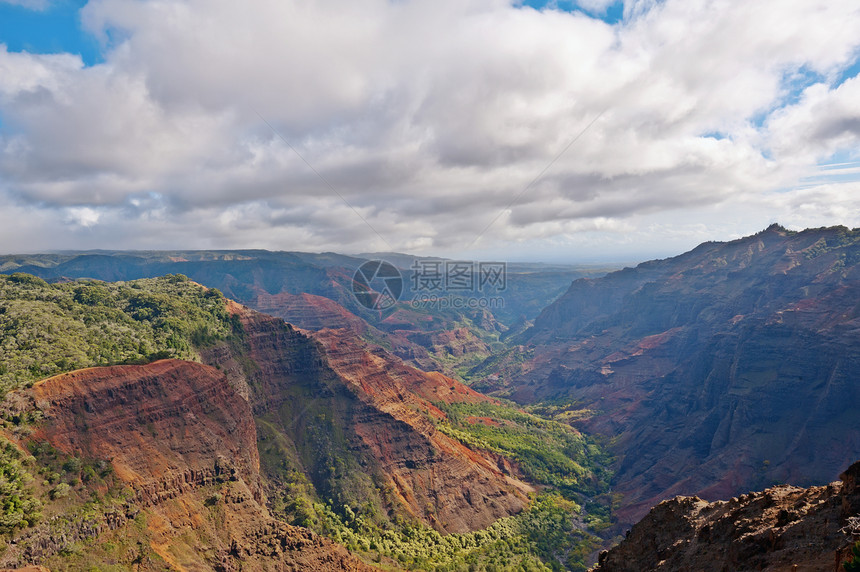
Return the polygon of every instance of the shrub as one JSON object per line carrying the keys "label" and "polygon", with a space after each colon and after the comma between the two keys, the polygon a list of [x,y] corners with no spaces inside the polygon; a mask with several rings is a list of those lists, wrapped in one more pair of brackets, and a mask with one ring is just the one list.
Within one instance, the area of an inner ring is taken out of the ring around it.
{"label": "shrub", "polygon": [[67,473],[78,473],[81,469],[82,464],[80,459],[76,457],[70,457],[63,465],[63,470]]}
{"label": "shrub", "polygon": [[50,492],[50,498],[53,500],[59,499],[67,497],[71,488],[69,484],[65,483],[58,483]]}
{"label": "shrub", "polygon": [[9,533],[17,529],[32,526],[40,517],[41,504],[34,498],[30,485],[33,478],[22,462],[21,456],[17,448],[11,443],[0,437],[0,481],[3,485],[0,489],[0,533]]}

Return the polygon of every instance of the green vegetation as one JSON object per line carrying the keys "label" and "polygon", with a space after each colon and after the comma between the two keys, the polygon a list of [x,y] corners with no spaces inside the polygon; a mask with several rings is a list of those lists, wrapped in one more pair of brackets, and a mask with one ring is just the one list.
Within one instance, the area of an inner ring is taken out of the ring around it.
{"label": "green vegetation", "polygon": [[[135,554],[136,545],[146,539],[147,531],[134,522],[117,534],[104,529],[100,536],[97,532],[107,521],[120,522],[136,514],[138,519],[143,518],[143,511],[139,512],[134,492],[115,476],[110,461],[80,458],[63,453],[46,441],[28,441],[25,446],[33,455],[22,460],[30,472],[22,481],[29,482],[17,495],[28,502],[22,503],[22,511],[28,523],[21,522],[16,528],[32,525],[38,520],[40,531],[34,536],[14,530],[3,529],[5,538],[0,537],[0,550],[4,548],[3,541],[15,536],[18,549],[25,552],[32,543],[36,545],[46,537],[52,538],[58,545],[58,551],[44,563],[52,570],[128,570],[120,563],[127,562],[130,554]],[[4,459],[3,466],[14,465],[14,460]],[[120,549],[110,549],[111,543],[119,543]]]}
{"label": "green vegetation", "polygon": [[500,380],[504,386],[504,381],[513,373],[519,371],[524,363],[533,357],[533,351],[520,346],[515,346],[506,348],[496,348],[491,356],[470,370],[467,376],[470,381],[470,386],[478,391],[496,390]]}
{"label": "green vegetation", "polygon": [[540,402],[526,407],[527,411],[539,417],[550,419],[567,424],[589,418],[595,414],[594,410],[581,407],[577,402],[564,399],[559,400]]}
{"label": "green vegetation", "polygon": [[[33,541],[19,530],[38,524],[48,533],[69,544],[59,552],[62,559],[69,556],[67,550],[75,536],[89,524],[93,526],[103,523],[105,513],[123,511],[128,502],[127,493],[113,477],[111,464],[105,461],[85,460],[63,454],[46,442],[30,442],[25,445],[32,455],[27,454],[10,442],[0,436],[0,552],[7,546],[3,543],[16,536],[20,548]],[[51,569],[64,569],[54,565]]]}
{"label": "green vegetation", "polygon": [[276,411],[257,418],[258,448],[265,473],[275,482],[277,491],[269,496],[279,514],[291,523],[325,533],[318,525],[320,520],[313,507],[314,503],[326,502],[337,508],[341,516],[347,516],[345,507],[353,507],[354,512],[375,525],[384,526],[397,516],[384,514],[384,505],[397,506],[376,483],[385,481],[371,459],[351,448],[343,427],[336,419],[347,419],[353,415],[351,397],[346,394],[334,395],[321,399],[315,396],[313,387],[305,387],[300,381],[284,391],[290,396]]}
{"label": "green vegetation", "polygon": [[815,258],[824,254],[840,250],[844,251],[842,255],[848,255],[855,259],[858,253],[857,245],[860,244],[860,234],[847,228],[838,226],[825,229],[835,232],[826,233],[818,240],[813,244],[805,249],[805,258],[810,259]]}
{"label": "green vegetation", "polygon": [[439,430],[468,446],[497,452],[517,462],[526,477],[533,482],[553,486],[570,498],[577,498],[576,494],[593,495],[607,491],[610,475],[607,469],[610,459],[597,444],[566,424],[532,415],[505,404],[480,403],[476,404],[458,403],[450,404],[436,403],[446,414],[449,419],[438,424]]}
{"label": "green vegetation", "polygon": [[20,451],[10,442],[4,438],[0,437],[0,534],[8,534],[18,529],[33,525],[41,518],[41,504],[34,496],[32,484],[34,480],[28,468],[35,459],[23,457]]}
{"label": "green vegetation", "polygon": [[[462,571],[483,570],[586,570],[587,557],[603,543],[597,535],[610,524],[607,457],[600,447],[563,423],[542,419],[505,404],[440,404],[450,418],[436,427],[472,448],[494,451],[514,460],[529,480],[545,487],[533,500],[528,509],[515,516],[499,520],[486,529],[465,534],[441,534],[404,513],[385,514],[384,505],[398,506],[383,484],[373,491],[373,483],[384,482],[384,478],[368,479],[367,469],[358,468],[349,454],[338,455],[331,473],[318,474],[314,469],[316,463],[306,452],[292,447],[293,440],[280,435],[275,419],[259,419],[261,460],[276,481],[278,493],[270,495],[275,513],[292,524],[304,526],[343,544],[371,564],[415,570]],[[321,414],[312,404],[297,422],[295,429],[312,434]],[[332,443],[314,442],[315,456],[323,460]],[[339,468],[336,463],[345,463],[353,469]],[[331,483],[336,483],[338,488],[327,490]],[[359,474],[364,480],[359,487]]]}
{"label": "green vegetation", "polygon": [[112,479],[113,469],[111,464],[104,460],[84,460],[77,457],[63,454],[46,441],[40,442],[31,441],[26,444],[27,448],[32,454],[38,468],[38,473],[44,479],[43,484],[50,489],[49,494],[53,499],[66,497],[73,490],[83,491],[81,484],[99,485],[105,487],[113,483]]}
{"label": "green vegetation", "polygon": [[13,389],[53,375],[85,367],[146,362],[169,357],[196,359],[196,349],[227,337],[235,325],[226,311],[223,295],[216,289],[207,290],[180,275],[118,283],[84,281],[50,284],[39,278],[25,274],[0,276],[0,396]]}
{"label": "green vegetation", "polygon": [[[198,359],[197,349],[228,337],[238,327],[227,313],[224,299],[219,291],[206,289],[179,275],[115,284],[93,281],[82,281],[51,284],[26,273],[0,277],[0,398],[13,389],[29,385],[40,379],[85,367],[146,362],[168,357]],[[10,442],[0,438],[0,534],[8,534],[34,524],[41,516],[41,503],[66,499],[84,484],[102,483],[110,472],[110,464],[103,462],[85,463],[74,457],[64,458],[46,444],[33,443],[28,447],[35,457],[25,456]],[[30,431],[27,426],[41,418],[41,410],[22,410],[12,407],[3,412],[2,425],[24,436]],[[41,475],[41,498],[30,469]]]}
{"label": "green vegetation", "polygon": [[372,564],[402,567],[411,570],[430,570],[442,572],[483,570],[488,571],[518,570],[527,571],[586,570],[586,557],[600,545],[600,539],[584,530],[579,514],[581,510],[577,504],[554,493],[545,493],[538,496],[528,509],[516,516],[500,519],[484,530],[461,534],[444,535],[426,526],[401,522],[387,529],[375,524],[368,518],[347,506],[337,513],[328,505],[320,503],[307,503],[305,508],[310,518],[304,524],[340,543]]}

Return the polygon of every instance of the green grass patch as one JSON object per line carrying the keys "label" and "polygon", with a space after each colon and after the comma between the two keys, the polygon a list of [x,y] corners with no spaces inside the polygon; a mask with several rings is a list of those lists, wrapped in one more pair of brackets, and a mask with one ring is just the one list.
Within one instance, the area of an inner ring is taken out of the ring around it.
{"label": "green grass patch", "polygon": [[469,447],[489,450],[503,455],[517,462],[524,474],[531,482],[553,486],[569,498],[578,499],[578,495],[593,496],[607,491],[611,475],[608,469],[610,458],[597,443],[566,424],[527,413],[509,405],[456,403],[450,404],[435,404],[447,414],[448,420],[438,422],[438,429]]}

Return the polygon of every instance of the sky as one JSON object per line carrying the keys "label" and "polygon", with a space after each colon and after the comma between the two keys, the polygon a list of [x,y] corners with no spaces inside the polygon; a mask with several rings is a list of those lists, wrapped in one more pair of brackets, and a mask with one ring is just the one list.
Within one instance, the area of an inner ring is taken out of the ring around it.
{"label": "sky", "polygon": [[757,232],[775,222],[792,229],[837,225],[860,226],[860,5],[854,0],[625,0],[533,1],[491,0],[90,0],[0,0],[0,252],[20,253],[62,249],[198,249],[251,248],[349,253],[394,251],[459,258],[575,262],[632,261],[678,254],[706,240],[729,240]]}

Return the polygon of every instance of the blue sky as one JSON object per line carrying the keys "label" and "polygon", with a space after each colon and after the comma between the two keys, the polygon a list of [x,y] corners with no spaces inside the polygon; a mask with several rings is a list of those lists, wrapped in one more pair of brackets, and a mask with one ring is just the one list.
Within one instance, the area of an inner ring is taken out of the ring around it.
{"label": "blue sky", "polygon": [[31,9],[26,6],[0,2],[0,42],[5,43],[9,51],[45,54],[50,53],[66,53],[79,54],[87,66],[103,61],[101,47],[95,37],[83,30],[79,15],[80,9],[87,4],[86,0],[55,0],[42,9]]}
{"label": "blue sky", "polygon": [[525,0],[522,5],[532,7],[539,10],[548,9],[553,9],[571,12],[581,12],[604,21],[610,24],[614,24],[620,22],[623,18],[624,4],[620,1],[615,1],[605,8],[596,10],[590,10],[582,8],[577,2],[566,0],[548,1],[550,0]]}

